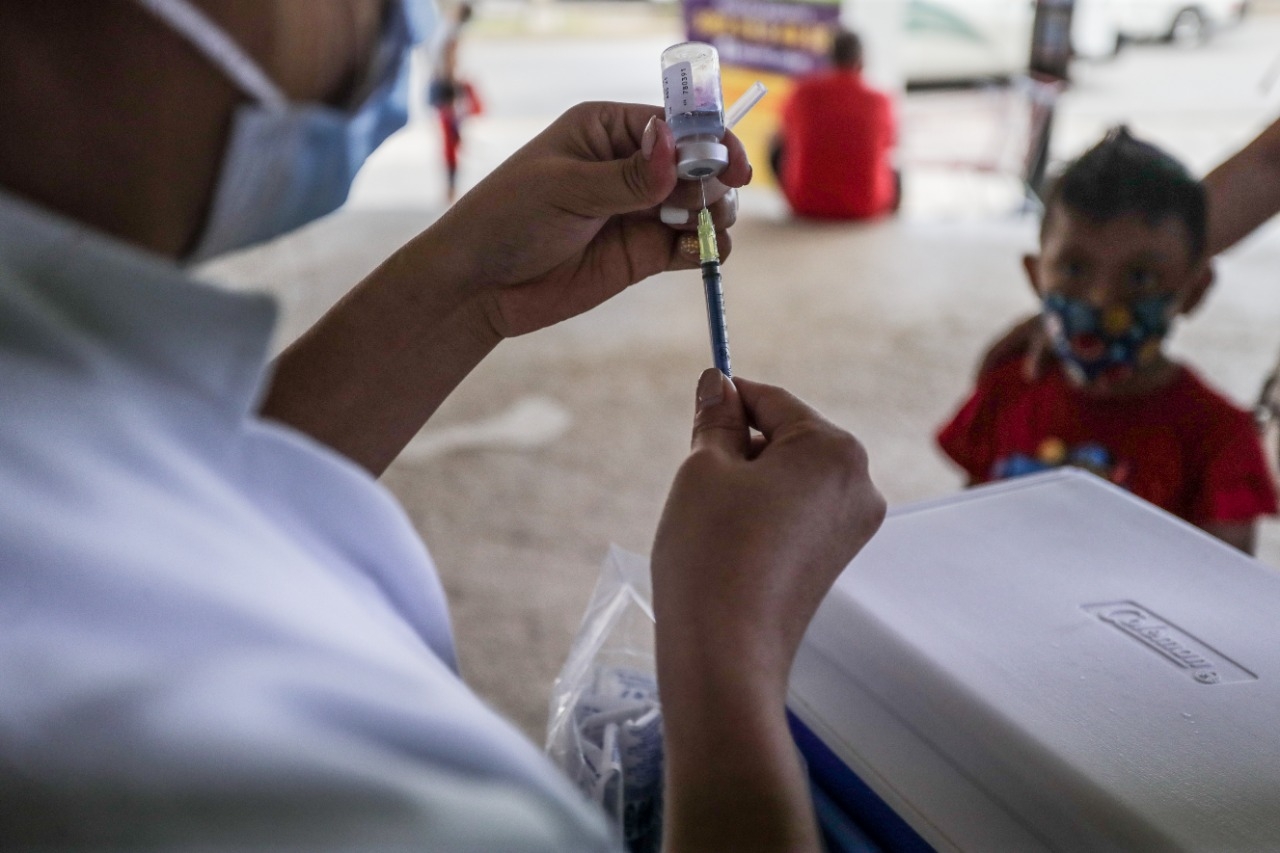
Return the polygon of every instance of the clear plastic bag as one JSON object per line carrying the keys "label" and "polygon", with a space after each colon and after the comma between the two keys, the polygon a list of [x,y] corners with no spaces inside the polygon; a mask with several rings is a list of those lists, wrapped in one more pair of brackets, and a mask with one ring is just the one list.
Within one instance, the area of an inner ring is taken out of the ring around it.
{"label": "clear plastic bag", "polygon": [[662,816],[662,719],[655,672],[653,618],[648,559],[613,546],[606,558],[573,645],[552,690],[546,748],[550,757],[582,790],[614,819],[630,853],[653,853],[660,848]]}

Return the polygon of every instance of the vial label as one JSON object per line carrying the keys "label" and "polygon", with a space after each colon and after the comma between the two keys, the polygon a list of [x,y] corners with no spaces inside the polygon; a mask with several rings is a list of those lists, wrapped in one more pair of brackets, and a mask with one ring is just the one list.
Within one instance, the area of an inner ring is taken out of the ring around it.
{"label": "vial label", "polygon": [[[695,85],[691,62],[681,61],[667,67],[663,73],[664,102],[666,119],[676,140],[695,135],[708,135],[718,140],[724,135],[723,115],[720,106],[718,89],[710,91],[708,82],[702,81],[700,85]],[[718,84],[719,80],[714,80],[710,85]]]}
{"label": "vial label", "polygon": [[697,109],[693,83],[692,67],[690,61],[675,62],[663,71],[663,94],[667,120],[670,124],[673,116],[691,113]]}

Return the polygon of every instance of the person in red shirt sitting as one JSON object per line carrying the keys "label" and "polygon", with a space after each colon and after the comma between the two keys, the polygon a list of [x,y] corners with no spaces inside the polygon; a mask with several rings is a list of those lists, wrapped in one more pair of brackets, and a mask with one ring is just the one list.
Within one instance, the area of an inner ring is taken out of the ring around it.
{"label": "person in red shirt sitting", "polygon": [[892,100],[885,94],[867,86],[862,79],[862,42],[857,34],[840,28],[833,37],[831,53],[832,68],[800,79],[782,109],[781,127],[771,146],[770,161],[776,177],[793,212],[798,216],[834,219],[860,219],[876,217],[897,209],[901,188],[890,158],[896,141],[896,122]]}
{"label": "person in red shirt sitting", "polygon": [[1277,512],[1277,498],[1253,418],[1164,352],[1163,345],[1175,318],[1194,309],[1213,279],[1206,233],[1206,190],[1170,155],[1118,127],[1066,169],[1046,197],[1038,255],[1024,257],[1026,274],[1042,304],[1041,322],[1058,366],[1029,379],[1018,354],[980,376],[975,391],[936,436],[941,449],[965,471],[972,485],[1065,465],[1083,467],[1249,553],[1254,553],[1256,520]]}

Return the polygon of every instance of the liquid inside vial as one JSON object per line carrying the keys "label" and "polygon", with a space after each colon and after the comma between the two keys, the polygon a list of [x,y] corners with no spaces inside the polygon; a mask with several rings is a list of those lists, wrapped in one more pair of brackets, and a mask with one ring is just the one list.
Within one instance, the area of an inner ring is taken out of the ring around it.
{"label": "liquid inside vial", "polygon": [[670,118],[668,123],[675,138],[680,139],[687,136],[704,134],[718,138],[724,134],[722,115],[719,110],[696,110],[691,112],[674,114]]}

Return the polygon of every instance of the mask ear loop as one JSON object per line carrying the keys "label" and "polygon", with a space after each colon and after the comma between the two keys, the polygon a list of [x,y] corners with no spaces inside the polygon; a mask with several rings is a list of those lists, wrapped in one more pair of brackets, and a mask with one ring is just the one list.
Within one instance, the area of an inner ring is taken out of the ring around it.
{"label": "mask ear loop", "polygon": [[1265,378],[1256,400],[1254,407],[1255,420],[1260,432],[1264,432],[1269,426],[1275,423],[1280,415],[1280,358],[1276,364]]}
{"label": "mask ear loop", "polygon": [[1270,371],[1263,383],[1253,408],[1254,421],[1259,435],[1263,443],[1265,454],[1273,472],[1280,470],[1280,452],[1276,447],[1280,443],[1277,439],[1280,435],[1277,425],[1280,421],[1280,359],[1275,367]]}
{"label": "mask ear loop", "polygon": [[240,88],[245,93],[266,107],[276,111],[284,111],[288,105],[288,99],[280,89],[263,71],[256,61],[231,39],[225,31],[202,11],[185,0],[134,0],[135,3],[162,20],[186,39]]}

